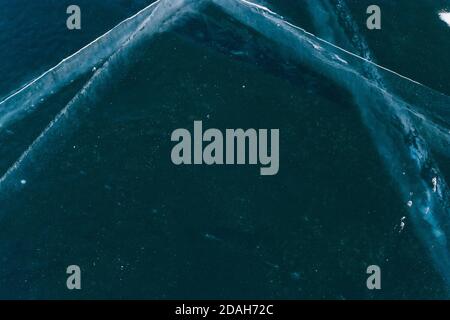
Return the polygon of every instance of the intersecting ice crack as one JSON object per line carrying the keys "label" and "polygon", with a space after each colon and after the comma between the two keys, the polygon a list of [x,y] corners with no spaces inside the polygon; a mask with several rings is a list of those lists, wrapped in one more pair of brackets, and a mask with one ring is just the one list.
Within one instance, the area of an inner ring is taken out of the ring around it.
{"label": "intersecting ice crack", "polygon": [[[375,63],[367,57],[369,52],[356,54],[340,47],[328,40],[319,38],[299,27],[292,24],[265,6],[245,0],[219,0],[201,1],[175,0],[159,0],[135,15],[45,73],[0,103],[0,127],[6,128],[10,123],[22,119],[30,105],[36,104],[81,74],[92,71],[93,75],[85,86],[59,114],[0,179],[0,197],[9,188],[19,189],[24,186],[21,170],[33,153],[45,148],[49,141],[56,141],[68,122],[67,118],[76,113],[79,106],[95,91],[98,84],[108,80],[110,67],[134,48],[135,44],[169,28],[187,12],[201,9],[203,4],[214,5],[233,18],[294,54],[298,61],[346,88],[353,96],[360,109],[362,120],[369,129],[390,174],[399,187],[420,235],[428,248],[437,268],[450,287],[450,255],[447,243],[448,236],[449,194],[448,187],[431,155],[431,148],[440,148],[449,154],[450,132],[448,121],[450,98],[432,90],[420,83]],[[392,84],[401,82],[414,99],[407,102]],[[395,81],[383,81],[388,78]],[[422,106],[424,100],[428,105]],[[410,197],[414,194],[414,202]]]}

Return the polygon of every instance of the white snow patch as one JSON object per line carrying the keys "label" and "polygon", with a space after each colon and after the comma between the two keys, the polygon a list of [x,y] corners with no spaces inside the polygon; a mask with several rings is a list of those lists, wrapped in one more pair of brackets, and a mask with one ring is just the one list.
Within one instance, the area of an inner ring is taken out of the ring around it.
{"label": "white snow patch", "polygon": [[439,18],[443,21],[450,27],[450,12],[442,11],[440,12],[439,13]]}

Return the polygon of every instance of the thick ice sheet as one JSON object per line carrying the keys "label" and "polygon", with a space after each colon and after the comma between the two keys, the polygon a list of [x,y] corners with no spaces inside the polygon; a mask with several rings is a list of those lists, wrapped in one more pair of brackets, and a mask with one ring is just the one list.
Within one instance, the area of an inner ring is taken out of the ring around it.
{"label": "thick ice sheet", "polygon": [[[409,210],[418,232],[446,283],[450,285],[450,254],[448,244],[450,233],[448,219],[450,211],[448,186],[432,154],[432,149],[448,156],[450,121],[449,112],[450,98],[402,75],[374,63],[370,50],[356,30],[351,30],[357,37],[349,40],[341,31],[322,35],[328,39],[322,39],[290,23],[270,9],[259,4],[244,0],[213,0],[206,3],[216,6],[245,25],[279,45],[272,50],[279,50],[291,56],[301,64],[305,65],[347,89],[353,96],[360,109],[362,120],[367,126],[391,176],[397,185]],[[79,106],[87,105],[114,74],[114,65],[127,57],[140,41],[146,41],[154,34],[172,26],[175,21],[182,22],[181,16],[192,9],[190,1],[167,1],[161,0],[126,23],[119,36],[110,38],[106,37],[97,45],[89,47],[54,69],[24,89],[0,104],[0,125],[6,125],[10,120],[19,121],[22,113],[45,96],[80,74],[86,72],[102,60],[109,57],[107,62],[97,70],[89,82],[0,180],[0,192],[3,196],[13,189],[20,190],[21,186],[20,174],[32,161],[34,152],[50,143],[57,143],[59,137],[69,125],[71,117],[77,114]],[[319,28],[327,23],[315,14],[326,6],[326,1],[313,1],[309,9],[313,20]],[[337,38],[346,39],[354,51],[345,50],[333,43]],[[85,54],[92,58],[81,68],[74,62]],[[59,71],[65,75],[58,79]],[[105,50],[110,44],[114,44],[111,49]]]}

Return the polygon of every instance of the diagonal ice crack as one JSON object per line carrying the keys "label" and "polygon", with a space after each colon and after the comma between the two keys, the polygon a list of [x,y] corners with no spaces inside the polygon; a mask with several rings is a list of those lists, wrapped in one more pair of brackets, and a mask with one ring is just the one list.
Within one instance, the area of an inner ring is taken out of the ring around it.
{"label": "diagonal ice crack", "polygon": [[140,11],[131,17],[124,20],[115,27],[93,41],[65,59],[30,82],[20,89],[10,95],[0,102],[0,129],[7,126],[10,121],[20,119],[26,112],[35,108],[43,99],[78,77],[91,71],[94,67],[98,67],[110,56],[119,49],[122,44],[126,42],[129,37],[145,20],[149,16],[162,0],[158,0]]}
{"label": "diagonal ice crack", "polygon": [[[125,60],[129,51],[143,41],[168,28],[187,12],[189,11],[193,1],[179,0],[159,0],[156,7],[147,7],[152,9],[151,11],[139,25],[137,29],[128,33],[125,41],[118,46],[116,52],[112,54],[102,66],[96,70],[94,74],[75,97],[68,103],[18,159],[6,172],[0,179],[0,195],[5,192],[5,185],[10,177],[30,158],[32,153],[41,145],[46,144],[48,139],[52,136],[57,136],[62,125],[70,116],[82,111],[78,107],[82,105],[87,105],[90,99],[94,99],[100,86],[108,82],[111,78],[110,67],[121,60]],[[67,127],[70,124],[66,123]]]}
{"label": "diagonal ice crack", "polygon": [[[447,116],[450,99],[442,94],[437,93],[417,82],[381,66],[362,56],[370,57],[370,51],[355,54],[337,46],[331,42],[317,37],[296,26],[284,21],[280,16],[271,15],[269,11],[256,7],[249,11],[248,1],[238,1],[214,0],[214,2],[245,25],[249,26],[281,45],[296,56],[301,62],[346,88],[353,96],[355,101],[360,108],[362,118],[371,133],[373,139],[393,179],[397,183],[402,195],[410,208],[411,216],[416,225],[418,232],[429,252],[448,289],[450,288],[450,251],[448,245],[449,230],[448,219],[450,212],[448,187],[430,152],[430,147],[435,142],[426,140],[423,136],[438,134],[442,127],[430,122],[425,115],[432,115],[433,110],[409,104],[390,90],[393,88],[382,80],[386,75],[399,77],[411,83],[409,90],[426,90],[428,99],[436,99],[436,103],[443,102],[443,106],[438,106],[434,111],[443,111]],[[408,109],[415,112],[426,125],[421,126]],[[437,177],[440,181],[439,190],[434,191],[431,181],[436,181]],[[448,144],[448,133],[439,138]],[[345,53],[343,60],[335,51]],[[326,23],[318,20],[316,16],[316,23]],[[415,100],[419,100],[415,91]],[[410,199],[414,195],[414,202]],[[383,76],[380,71],[386,72]],[[259,10],[264,10],[261,15]]]}

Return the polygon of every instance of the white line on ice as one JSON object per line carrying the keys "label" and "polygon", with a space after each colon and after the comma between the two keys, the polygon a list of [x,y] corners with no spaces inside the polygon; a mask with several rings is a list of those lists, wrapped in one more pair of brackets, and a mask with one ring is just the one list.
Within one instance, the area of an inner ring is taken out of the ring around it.
{"label": "white line on ice", "polygon": [[76,52],[60,61],[57,65],[49,69],[39,76],[30,82],[19,90],[10,95],[0,102],[0,106],[29,87],[42,78],[51,72],[56,69],[66,61],[70,59],[78,54],[90,46],[97,42],[111,33],[114,29],[139,15],[144,11],[153,6],[157,4],[163,0],[158,0],[146,7],[141,10],[134,15],[126,19],[121,22],[116,26],[94,40],[77,51]]}

